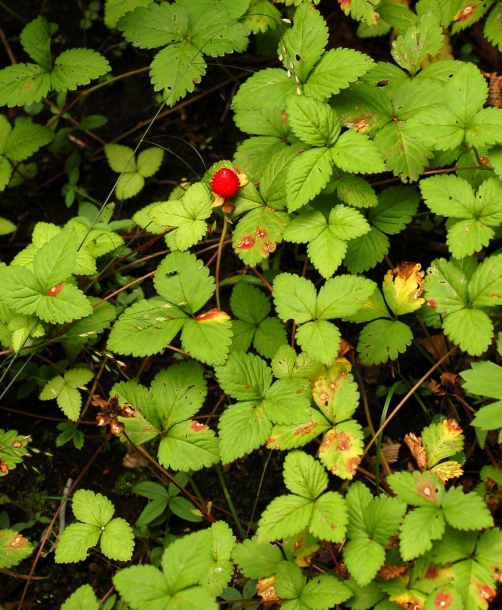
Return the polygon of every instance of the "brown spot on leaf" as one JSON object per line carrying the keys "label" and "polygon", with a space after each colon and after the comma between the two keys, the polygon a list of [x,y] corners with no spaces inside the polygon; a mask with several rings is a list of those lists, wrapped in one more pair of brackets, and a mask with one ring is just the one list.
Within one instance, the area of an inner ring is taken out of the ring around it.
{"label": "brown spot on leaf", "polygon": [[343,11],[347,10],[350,6],[352,2],[352,0],[338,0],[340,4],[340,6]]}
{"label": "brown spot on leaf", "polygon": [[190,431],[198,432],[209,429],[209,426],[201,423],[196,420],[195,420],[193,421],[192,421],[189,427]]}
{"label": "brown spot on leaf", "polygon": [[12,548],[20,548],[24,546],[28,541],[28,539],[24,537],[20,534],[16,534],[11,540],[8,545]]}
{"label": "brown spot on leaf", "polygon": [[195,320],[198,322],[213,321],[217,321],[219,322],[231,319],[227,313],[216,308],[214,308],[204,313],[196,316]]}
{"label": "brown spot on leaf", "polygon": [[312,421],[308,421],[302,426],[296,429],[294,433],[295,436],[299,436],[311,434],[312,430],[316,428],[318,424]]}
{"label": "brown spot on leaf", "polygon": [[427,571],[425,575],[425,578],[431,580],[437,579],[440,573],[439,569],[435,567],[430,567]]}
{"label": "brown spot on leaf", "polygon": [[445,592],[441,592],[434,596],[434,607],[438,610],[442,610],[447,609],[451,605],[453,601],[453,597],[449,593]]}
{"label": "brown spot on leaf", "polygon": [[258,227],[256,233],[257,238],[265,238],[267,235],[268,234],[266,230],[262,228]]}
{"label": "brown spot on leaf", "polygon": [[237,247],[238,250],[248,250],[254,247],[255,243],[255,239],[253,236],[249,235],[243,237]]}
{"label": "brown spot on leaf", "polygon": [[477,3],[473,3],[466,6],[460,11],[457,14],[454,18],[454,21],[457,21],[462,22],[467,20],[471,15],[474,11],[477,5]]}
{"label": "brown spot on leaf", "polygon": [[47,291],[46,295],[52,297],[53,297],[57,296],[62,290],[65,285],[65,283],[58,283]]}

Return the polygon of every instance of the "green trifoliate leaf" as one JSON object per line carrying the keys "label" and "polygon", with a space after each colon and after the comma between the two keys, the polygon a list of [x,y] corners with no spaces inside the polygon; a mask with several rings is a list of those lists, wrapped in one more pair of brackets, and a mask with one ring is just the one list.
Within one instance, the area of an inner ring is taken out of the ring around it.
{"label": "green trifoliate leaf", "polygon": [[204,467],[209,467],[220,461],[218,442],[214,432],[209,427],[194,420],[175,424],[169,431],[168,435],[161,440],[158,453],[158,460],[164,467],[185,472],[199,470]]}
{"label": "green trifoliate leaf", "polygon": [[210,567],[205,576],[201,578],[200,584],[208,589],[215,596],[220,595],[232,576],[234,569],[234,564],[230,561],[235,544],[235,537],[228,525],[222,521],[218,521],[211,526],[212,547]]}
{"label": "green trifoliate leaf", "polygon": [[[128,9],[116,25],[123,33],[124,38],[134,46],[142,48],[154,48],[181,41],[186,35],[188,30],[188,17],[186,9],[178,4],[145,5],[141,0],[126,0],[130,3],[134,2],[137,6]],[[108,1],[105,10],[105,24],[113,28],[115,24],[110,26],[107,22],[109,10]],[[115,6],[119,0],[113,0]],[[124,0],[120,0],[120,4],[124,5]]]}
{"label": "green trifoliate leaf", "polygon": [[141,151],[138,156],[136,166],[137,164],[137,170],[140,175],[145,178],[151,177],[157,172],[161,165],[164,155],[164,149],[157,147],[152,147]]}
{"label": "green trifoliate leaf", "polygon": [[329,50],[323,54],[310,73],[304,87],[305,94],[320,99],[327,99],[336,94],[342,89],[348,87],[350,83],[355,81],[373,67],[373,61],[369,56],[354,50],[345,48],[338,48]]}
{"label": "green trifoliate leaf", "polygon": [[367,322],[382,318],[390,318],[391,317],[381,291],[377,287],[368,300],[358,312],[350,316],[344,317],[344,321],[357,322]]}
{"label": "green trifoliate leaf", "polygon": [[374,227],[370,227],[370,231],[364,235],[348,242],[344,263],[348,270],[354,274],[363,272],[374,267],[377,263],[382,261],[389,250],[390,246],[390,242],[386,235]]}
{"label": "green trifoliate leaf", "polygon": [[502,19],[502,8],[498,1],[496,5],[487,17],[484,28],[484,34],[485,38],[500,50],[502,49],[502,33],[500,27],[500,23]]}
{"label": "green trifoliate leaf", "polygon": [[[331,149],[325,148],[313,148],[302,153],[293,159],[290,163],[286,181],[286,194],[287,204],[289,212],[295,211],[310,201],[321,192],[328,182],[333,170],[331,163],[331,159],[336,147]],[[343,167],[339,166],[350,171],[359,171],[350,167]],[[345,134],[337,141],[339,142],[344,138]],[[338,154],[346,154],[342,152]]]}
{"label": "green trifoliate leaf", "polygon": [[416,25],[412,25],[392,43],[392,54],[396,62],[402,67],[407,70],[413,75],[420,69],[420,64],[427,54],[434,56],[438,54],[442,46],[444,36],[435,16],[431,12],[420,18]]}
{"label": "green trifoliate leaf", "polygon": [[184,40],[179,43],[169,45],[157,54],[151,64],[150,77],[155,91],[162,91],[166,103],[172,106],[181,98],[194,90],[196,84],[199,84],[206,71],[206,63],[200,50],[189,41]]}
{"label": "green trifoliate leaf", "polygon": [[155,401],[156,414],[163,428],[167,430],[173,425],[188,419],[195,415],[203,405],[207,392],[206,382],[203,375],[203,370],[200,364],[193,360],[189,360],[170,366],[156,375],[151,385],[151,395]]}
{"label": "green trifoliate leaf", "polygon": [[194,314],[210,299],[214,292],[214,279],[209,274],[208,268],[204,266],[202,262],[193,255],[187,252],[179,252],[175,251],[167,255],[158,268],[154,277],[154,284],[158,293],[174,305],[190,314]]}
{"label": "green trifoliate leaf", "polygon": [[361,427],[355,420],[348,420],[336,425],[325,434],[319,450],[319,458],[326,468],[333,474],[345,479],[352,479],[356,473],[357,467],[362,459],[360,457],[363,452],[363,432]]}
{"label": "green trifoliate leaf", "polygon": [[56,376],[45,385],[40,395],[40,400],[50,400],[56,398],[59,406],[63,411],[67,417],[73,421],[77,421],[79,416],[82,403],[82,397],[77,388],[81,388],[91,380],[94,376],[92,372],[86,369],[74,369],[65,373],[64,377],[60,376]]}
{"label": "green trifoliate leaf", "polygon": [[448,420],[446,419],[440,422],[431,424],[422,430],[422,441],[427,453],[427,465],[429,469],[433,467],[443,459],[451,457],[464,450],[464,438],[462,434],[462,430],[455,420]]}
{"label": "green trifoliate leaf", "polygon": [[315,288],[311,281],[293,274],[281,274],[274,279],[274,300],[276,309],[279,316],[285,322],[289,319],[293,319],[300,324],[316,318],[316,303],[317,297]]}
{"label": "green trifoliate leaf", "polygon": [[81,610],[83,607],[86,610],[99,610],[99,603],[91,586],[87,584],[80,587],[65,601],[60,610]]}
{"label": "green trifoliate leaf", "polygon": [[378,13],[375,12],[375,9],[378,4],[378,0],[352,0],[351,2],[342,4],[345,14],[349,15],[354,19],[370,26],[376,24],[378,19]]}
{"label": "green trifoliate leaf", "polygon": [[287,100],[286,107],[289,123],[293,131],[298,138],[307,144],[320,147],[333,145],[340,133],[341,128],[341,124],[337,115],[330,105],[310,97],[302,96],[292,96]]}
{"label": "green trifoliate leaf", "polygon": [[224,366],[216,367],[215,371],[220,385],[224,391],[237,400],[258,400],[262,398],[272,383],[272,377],[271,370],[263,359],[252,354],[234,353],[229,356]]}
{"label": "green trifoliate leaf", "polygon": [[6,529],[0,529],[0,568],[10,568],[18,564],[23,560],[31,555],[35,547],[28,539],[18,532],[14,530]]}
{"label": "green trifoliate leaf", "polygon": [[99,53],[91,49],[75,48],[64,51],[54,60],[54,67],[51,77],[51,86],[56,91],[63,91],[74,90],[109,72],[111,68],[107,60]]}
{"label": "green trifoliate leaf", "polygon": [[[18,117],[15,121],[14,126],[12,130],[3,115],[0,120],[0,132],[4,132],[0,136],[0,141],[5,134],[5,138],[0,146],[0,153],[9,159],[12,163],[18,163],[28,158],[40,148],[48,143],[53,139],[54,135],[52,131],[46,127],[33,123],[30,119],[23,117]],[[5,119],[5,124],[3,130],[1,126]]]}
{"label": "green trifoliate leaf", "polygon": [[417,508],[408,513],[405,517],[400,530],[400,549],[401,555],[404,561],[409,561],[421,555],[432,548],[432,541],[442,537],[445,527],[445,520],[441,510],[437,505],[430,505]]}
{"label": "green trifoliate leaf", "polygon": [[205,363],[213,365],[224,364],[229,351],[232,339],[232,326],[228,314],[217,309],[212,309],[205,313],[199,315],[194,319],[189,319],[184,323],[181,336],[182,345],[184,350],[190,353],[192,357]]}
{"label": "green trifoliate leaf", "polygon": [[292,451],[287,456],[284,463],[284,478],[286,486],[291,492],[305,498],[315,500],[326,488],[328,484],[328,478],[326,473],[319,462],[311,456],[301,451]]}
{"label": "green trifoliate leaf", "polygon": [[88,549],[93,546],[97,545],[102,532],[101,528],[94,525],[83,523],[75,523],[68,526],[60,537],[58,541],[55,558],[56,563],[70,563],[85,560],[88,554]]}
{"label": "green trifoliate leaf", "polygon": [[460,530],[474,530],[482,529],[493,526],[493,518],[490,513],[487,506],[481,497],[473,492],[465,494],[460,487],[452,487],[445,492],[442,502],[443,514],[447,523],[453,527]]}
{"label": "green trifoliate leaf", "polygon": [[220,417],[218,425],[219,431],[221,460],[223,464],[227,464],[260,447],[266,442],[272,432],[272,425],[266,415],[262,405],[256,402],[241,402],[226,409]]}
{"label": "green trifoliate leaf", "polygon": [[166,301],[157,297],[149,300],[143,300],[126,309],[116,322],[110,333],[107,346],[109,350],[125,355],[142,356],[151,355],[164,349],[180,331],[188,317],[181,309]]}
{"label": "green trifoliate leaf", "polygon": [[0,105],[10,107],[21,106],[38,102],[47,96],[51,88],[51,74],[38,65],[34,64],[19,63],[7,67],[0,71]]}
{"label": "green trifoliate leaf", "polygon": [[159,225],[165,228],[176,228],[167,237],[172,249],[186,250],[199,241],[205,235],[207,228],[206,220],[211,214],[212,199],[208,190],[202,183],[196,183],[189,188],[181,200],[169,201],[153,207],[147,215]]}
{"label": "green trifoliate leaf", "polygon": [[353,207],[360,208],[367,208],[376,206],[378,202],[377,196],[374,190],[368,182],[359,176],[349,174],[344,176],[337,181],[336,186],[338,197],[345,203]]}
{"label": "green trifoliate leaf", "polygon": [[76,233],[71,230],[63,230],[40,248],[37,252],[33,260],[33,270],[35,275],[46,291],[63,282],[71,275],[74,269],[79,245]]}
{"label": "green trifoliate leaf", "polygon": [[469,302],[475,307],[491,307],[502,304],[502,298],[501,294],[502,286],[502,254],[488,256],[482,263],[480,263],[470,278],[468,285],[468,292]]}
{"label": "green trifoliate leaf", "polygon": [[452,341],[473,356],[479,356],[487,349],[491,342],[494,330],[493,323],[487,314],[479,309],[465,309],[446,315],[443,321],[443,330]]}
{"label": "green trifoliate leaf", "polygon": [[57,26],[48,22],[45,17],[39,15],[36,19],[27,24],[23,29],[20,36],[20,41],[24,49],[34,62],[46,70],[51,70],[50,43],[51,35],[55,33]]}
{"label": "green trifoliate leaf", "polygon": [[279,546],[268,543],[258,543],[255,538],[244,540],[242,544],[237,544],[233,552],[233,561],[239,565],[240,571],[248,578],[265,578],[275,575],[278,566],[284,559]]}
{"label": "green trifoliate leaf", "polygon": [[310,72],[322,55],[328,40],[328,29],[325,21],[318,10],[311,3],[301,3],[295,13],[293,27],[284,34],[280,44],[280,50],[284,67],[293,73],[295,77],[304,84]]}
{"label": "green trifoliate leaf", "polygon": [[232,102],[232,108],[237,112],[248,110],[258,110],[263,107],[273,110],[284,110],[287,97],[296,93],[297,86],[294,78],[285,71],[278,68],[266,68],[268,69],[258,71],[245,82],[239,89]]}
{"label": "green trifoliate leaf", "polygon": [[336,143],[331,149],[331,158],[333,163],[344,171],[356,173],[375,173],[385,171],[385,166],[380,153],[376,145],[367,135],[350,130],[341,135],[338,139]]}

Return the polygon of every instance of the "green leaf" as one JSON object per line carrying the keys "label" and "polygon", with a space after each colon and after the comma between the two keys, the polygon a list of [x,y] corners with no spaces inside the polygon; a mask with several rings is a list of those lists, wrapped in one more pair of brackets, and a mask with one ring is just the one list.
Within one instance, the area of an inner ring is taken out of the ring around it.
{"label": "green leaf", "polygon": [[35,547],[28,539],[16,531],[8,529],[0,529],[0,568],[10,568],[18,564],[23,560],[31,555]]}
{"label": "green leaf", "polygon": [[498,2],[488,16],[485,23],[484,30],[484,37],[501,51],[502,46],[502,35],[500,27],[500,23],[502,20],[502,8]]}
{"label": "green leaf", "polygon": [[[294,79],[288,76],[287,72],[279,68],[267,68],[257,72],[241,85],[238,90],[232,101],[232,107],[235,112],[240,112],[248,110],[257,110],[264,108],[281,111],[285,109],[286,99],[288,96],[295,93],[297,86]],[[0,84],[1,82],[1,72],[0,74]]]}
{"label": "green leaf", "polygon": [[20,41],[24,49],[34,62],[45,70],[51,70],[50,43],[51,35],[53,32],[51,26],[55,24],[50,24],[44,16],[40,15],[38,17],[26,25],[23,29],[20,36]]}
{"label": "green leaf", "polygon": [[42,286],[30,271],[23,267],[13,265],[9,267],[0,267],[0,299],[12,310],[22,314],[35,314],[43,292]]}
{"label": "green leaf", "polygon": [[344,561],[351,575],[358,584],[362,586],[366,586],[374,579],[379,569],[385,563],[385,551],[383,547],[369,537],[362,537],[360,538],[352,539],[347,542],[344,548]]}
{"label": "green leaf", "polygon": [[75,424],[67,422],[61,422],[57,427],[60,433],[56,439],[56,446],[58,447],[62,446],[68,442],[72,441],[75,448],[79,450],[83,448],[84,442],[84,434],[77,428]]}
{"label": "green leaf", "polygon": [[187,93],[193,92],[195,85],[200,83],[202,77],[206,72],[206,63],[200,50],[189,41],[184,40],[179,43],[171,44],[159,52],[155,57],[150,66],[150,78],[155,91],[162,91],[165,102],[172,106]]}
{"label": "green leaf", "polygon": [[76,320],[92,314],[92,308],[88,299],[81,290],[69,283],[62,283],[53,288],[54,293],[49,290],[48,294],[41,295],[36,307],[36,313],[39,318],[46,322],[62,324]]}
{"label": "green leaf", "polygon": [[320,59],[310,73],[304,87],[305,94],[320,99],[326,99],[334,95],[338,94],[340,90],[348,87],[350,83],[355,81],[372,68],[374,64],[372,59],[369,56],[352,49],[344,48],[335,48],[323,53]]}
{"label": "green leaf", "polygon": [[266,442],[272,430],[272,425],[265,414],[263,407],[255,402],[241,402],[226,409],[220,417],[218,425],[219,431],[221,460],[223,464],[229,463],[258,448]]}
{"label": "green leaf", "polygon": [[228,394],[238,400],[258,400],[262,398],[267,390],[272,384],[272,375],[270,370],[265,361],[261,358],[252,354],[232,353],[227,360],[224,366],[219,366],[214,369],[219,383],[222,389]]}
{"label": "green leaf", "polygon": [[151,395],[154,399],[156,413],[162,426],[167,430],[173,425],[188,419],[195,415],[202,406],[207,394],[207,389],[201,365],[193,360],[188,360],[170,366],[157,374],[151,384]]}
{"label": "green leaf", "polygon": [[85,560],[87,556],[87,552],[90,547],[97,545],[99,539],[102,531],[100,527],[84,523],[74,523],[66,527],[63,533],[59,538],[55,556],[55,563],[72,563]]}
{"label": "green leaf", "polygon": [[234,566],[230,559],[236,543],[234,534],[227,524],[222,521],[218,521],[211,526],[212,542],[212,558],[208,572],[205,577],[201,578],[200,584],[208,588],[212,595],[216,596],[221,594],[223,590],[230,580],[234,571]]}
{"label": "green leaf", "polygon": [[487,528],[493,526],[493,518],[490,513],[487,506],[482,498],[474,492],[464,493],[460,487],[452,487],[444,493],[442,504],[444,518],[448,524],[457,529],[462,530],[477,530]]}
{"label": "green leaf", "polygon": [[33,260],[33,269],[35,276],[43,286],[44,291],[49,291],[49,289],[64,281],[73,273],[79,245],[76,233],[71,230],[63,230],[43,245],[37,252]]}
{"label": "green leaf", "polygon": [[148,300],[143,300],[126,309],[116,322],[110,333],[107,346],[112,351],[125,355],[144,356],[153,354],[162,351],[172,340],[183,326],[188,317],[180,309],[158,297]]}
{"label": "green leaf", "polygon": [[319,450],[319,458],[324,465],[331,473],[344,479],[353,479],[361,459],[360,457],[363,452],[363,433],[360,425],[355,420],[348,420],[336,425],[325,434]]}
{"label": "green leaf", "polygon": [[289,561],[285,561],[278,565],[274,581],[274,587],[277,594],[280,598],[287,599],[297,599],[300,595],[305,581],[300,568],[296,565]]}
{"label": "green leaf", "polygon": [[316,292],[314,286],[311,281],[293,274],[279,274],[274,281],[274,301],[277,313],[284,322],[291,319],[300,324],[316,318]]}
{"label": "green leaf", "polygon": [[257,538],[258,542],[266,542],[294,535],[306,528],[309,524],[312,517],[314,504],[311,500],[294,495],[286,495],[277,497],[271,502],[261,516],[258,527],[257,534]]}
{"label": "green leaf", "polygon": [[93,492],[89,490],[78,490],[73,497],[73,501],[72,508],[76,518],[84,523],[98,527],[103,527],[111,520],[114,512],[114,505],[110,500],[101,494]]}
{"label": "green leaf", "polygon": [[311,3],[301,3],[295,13],[293,27],[286,31],[281,41],[281,49],[284,56],[282,60],[286,69],[291,71],[300,82],[305,82],[310,72],[322,55],[328,40],[328,29],[325,21],[318,10]]}
{"label": "green leaf", "polygon": [[108,162],[112,170],[118,173],[126,172],[135,173],[137,170],[136,161],[134,156],[134,152],[130,147],[118,144],[110,143],[104,146],[104,151]]}
{"label": "green leaf", "polygon": [[365,180],[359,176],[349,174],[339,179],[336,184],[337,194],[342,201],[353,207],[360,208],[369,208],[377,205],[378,199],[373,187]]}
{"label": "green leaf", "polygon": [[441,510],[438,506],[432,505],[417,508],[408,513],[405,517],[400,530],[400,549],[401,555],[404,561],[409,561],[421,555],[432,548],[432,541],[442,537],[445,527],[445,521]]}
{"label": "green leaf", "polygon": [[9,107],[21,106],[38,102],[47,96],[51,88],[51,75],[38,65],[21,63],[6,67],[0,71],[0,106],[6,105]]}
{"label": "green leaf", "polygon": [[[143,565],[139,566],[133,566],[116,572],[113,578],[113,582],[121,596],[133,609],[156,610],[163,608],[174,610],[175,606],[171,604],[171,592],[164,576],[158,569],[151,565]],[[212,609],[215,607],[210,605],[207,607]]]}
{"label": "green leaf", "polygon": [[491,342],[494,330],[493,324],[488,315],[479,309],[464,309],[447,315],[443,322],[443,330],[450,339],[468,353],[474,356],[479,356],[487,349]]}
{"label": "green leaf", "polygon": [[[192,29],[192,35],[191,40],[193,45],[201,50],[206,55],[213,57],[220,56],[234,52],[241,52],[245,50],[248,43],[248,39],[245,29],[236,17],[240,17],[240,14],[233,17],[223,8],[220,2],[208,5],[206,10],[198,10],[193,12],[189,17]],[[192,3],[186,4],[188,10],[197,8]],[[240,13],[239,9],[236,13]]]}
{"label": "green leaf", "polygon": [[120,18],[124,16],[128,12],[133,11],[139,7],[145,8],[150,4],[149,0],[106,0],[104,8],[104,22],[107,27],[111,29],[115,28]]}
{"label": "green leaf", "polygon": [[327,103],[319,101],[313,98],[304,96],[290,96],[286,103],[286,110],[288,114],[288,120],[291,128],[297,137],[307,144],[320,147],[329,146],[335,143],[340,133],[341,124],[335,111]]}
{"label": "green leaf", "polygon": [[185,472],[192,470],[199,470],[204,467],[209,467],[220,461],[218,441],[213,431],[206,426],[196,421],[185,421],[170,428],[167,435],[160,442],[158,454],[158,460],[164,467]]}
{"label": "green leaf", "polygon": [[[286,199],[289,212],[295,211],[313,199],[326,186],[332,173],[331,158],[332,152],[336,149],[318,148],[313,148],[300,154],[290,162],[286,180]],[[344,136],[339,139],[340,142]]]}
{"label": "green leaf", "polygon": [[211,365],[219,365],[224,363],[228,354],[232,340],[232,325],[227,314],[216,309],[214,309],[198,316],[195,320],[189,319],[184,323],[182,331],[181,338],[183,349],[189,353],[196,359]]}
{"label": "green leaf", "polygon": [[351,595],[350,590],[333,576],[325,574],[326,575],[317,576],[308,582],[303,588],[300,599],[309,609],[316,610],[327,610],[335,605],[340,604],[348,599]]}
{"label": "green leaf", "polygon": [[473,189],[467,181],[459,177],[451,175],[439,175],[420,181],[420,187],[423,198],[428,207],[436,214],[458,218],[471,218],[476,204]]}
{"label": "green leaf", "polygon": [[137,170],[140,175],[145,178],[152,177],[159,169],[162,163],[164,155],[164,149],[159,147],[153,147],[142,150],[139,154],[137,160]]}
{"label": "green leaf", "polygon": [[134,173],[130,171],[126,171],[120,178],[115,191],[117,197],[120,201],[133,197],[141,191],[144,186],[145,182],[144,178],[138,173]]}
{"label": "green leaf", "polygon": [[486,80],[483,76],[478,68],[472,63],[464,63],[455,73],[445,86],[445,95],[448,105],[456,116],[462,121],[464,125],[468,125],[485,102],[488,95],[488,86]]}
{"label": "green leaf", "polygon": [[213,537],[210,530],[202,530],[194,534],[188,535],[171,543],[165,550],[162,557],[162,567],[165,578],[169,588],[173,593],[196,584],[203,578],[211,564],[212,556]]}
{"label": "green leaf", "polygon": [[295,424],[302,423],[309,418],[311,413],[310,406],[310,391],[302,381],[298,380],[279,380],[266,390],[263,402],[263,407],[268,418],[273,422],[279,424]]}
{"label": "green leaf", "polygon": [[325,364],[330,364],[336,356],[340,345],[341,337],[340,332],[335,325],[325,320],[319,320],[307,323],[298,328],[296,336],[297,342],[310,357]]}
{"label": "green leaf", "polygon": [[375,290],[375,283],[371,280],[361,277],[346,274],[344,275],[339,275],[326,281],[319,292],[316,304],[316,318],[320,320],[325,320],[335,318],[341,318],[353,314],[361,308]]}
{"label": "green leaf", "polygon": [[335,144],[331,149],[331,154],[332,162],[343,170],[349,172],[370,174],[385,171],[385,167],[380,153],[375,144],[367,135],[350,130],[342,134]]}
{"label": "green leaf", "polygon": [[9,183],[12,173],[13,169],[11,164],[7,158],[3,156],[0,156],[0,192],[6,188]]}
{"label": "green leaf", "polygon": [[413,75],[420,69],[420,65],[423,60],[428,54],[434,56],[438,54],[443,44],[443,36],[442,29],[438,23],[434,14],[430,13],[421,17],[416,25],[412,25],[392,43],[392,48],[391,52],[396,62],[403,68],[407,70]]}
{"label": "green leaf", "polygon": [[378,19],[378,13],[375,12],[375,8],[378,4],[378,0],[352,0],[351,2],[343,5],[343,9],[346,15],[350,15],[354,19],[362,22],[370,26],[375,25]]}
{"label": "green leaf", "polygon": [[51,142],[54,137],[53,131],[44,126],[34,123],[29,119],[22,117],[18,117],[15,121],[14,127],[9,133],[5,141],[5,144],[2,152],[8,159],[14,163],[18,163],[28,158],[43,146]]}
{"label": "green leaf", "polygon": [[345,539],[347,519],[348,520],[345,500],[338,492],[328,491],[315,500],[313,507],[312,515],[309,530],[314,536],[322,540],[339,543]]}
{"label": "green leaf", "polygon": [[242,544],[236,544],[233,553],[233,561],[239,565],[240,571],[248,578],[265,578],[275,575],[278,565],[285,560],[278,545],[267,543],[258,543],[256,538],[243,540]]}
{"label": "green leaf", "polygon": [[388,252],[390,247],[390,243],[386,235],[374,227],[370,227],[370,231],[364,235],[348,242],[344,263],[348,270],[354,274],[363,272],[374,267],[377,263],[382,261]]}
{"label": "green leaf", "polygon": [[[188,32],[188,17],[186,9],[178,3],[171,5],[166,3],[161,5],[147,4],[138,0],[113,0],[114,5],[118,4],[123,15],[117,22],[110,26],[107,21],[109,13],[108,0],[105,10],[105,22],[108,27],[117,26],[123,33],[124,38],[134,46],[142,48],[153,48],[167,45],[171,43],[181,42]],[[130,5],[134,1],[135,7],[124,11],[120,5],[126,2]],[[114,13],[118,12],[116,7]]]}
{"label": "green leaf", "polygon": [[270,449],[292,449],[302,447],[321,434],[327,431],[331,426],[327,419],[316,410],[312,410],[310,415],[308,421],[300,424],[274,425],[266,446]]}
{"label": "green leaf", "polygon": [[111,68],[106,58],[99,53],[91,49],[73,48],[65,51],[58,56],[54,62],[54,67],[51,77],[51,82],[52,88],[56,91],[63,91],[74,90],[82,85],[86,85],[91,81],[109,72]]}
{"label": "green leaf", "polygon": [[65,601],[60,610],[99,610],[99,603],[90,584],[86,584],[81,586]]}
{"label": "green leaf", "polygon": [[481,362],[471,362],[471,368],[460,373],[461,376],[465,382],[464,387],[468,392],[497,399],[502,399],[502,368],[494,363],[487,361]]}
{"label": "green leaf", "polygon": [[192,254],[186,252],[180,253],[176,251],[167,255],[157,269],[154,278],[154,284],[157,291],[177,307],[191,314],[195,314],[211,297],[214,293],[214,280],[209,274],[208,268]]}
{"label": "green leaf", "polygon": [[120,561],[128,561],[132,558],[134,547],[134,534],[130,525],[123,518],[117,518],[110,521],[103,529],[100,541],[101,552],[110,559]]}
{"label": "green leaf", "polygon": [[467,279],[461,269],[455,265],[453,261],[447,261],[444,259],[437,259],[432,262],[431,266],[427,271],[427,276],[425,286],[428,305],[443,315],[453,313],[462,309],[467,305]]}
{"label": "green leaf", "polygon": [[177,228],[168,237],[172,249],[186,250],[200,241],[207,231],[207,225],[205,221],[211,214],[211,207],[212,201],[209,193],[202,183],[195,183],[186,192],[182,199],[162,203],[149,209],[148,216],[159,225],[165,228]]}
{"label": "green leaf", "polygon": [[483,262],[479,264],[469,280],[467,290],[470,303],[475,307],[491,307],[502,304],[502,298],[501,294],[502,286],[502,268],[501,270],[502,257],[501,253],[496,255],[488,256]]}
{"label": "green leaf", "polygon": [[312,457],[301,451],[292,451],[286,457],[284,464],[284,478],[286,486],[291,492],[305,498],[315,500],[326,488],[328,484],[328,478],[326,473],[319,462]]}
{"label": "green leaf", "polygon": [[502,113],[499,108],[485,108],[478,111],[471,120],[465,133],[465,139],[467,143],[473,146],[479,147],[491,144],[496,144],[500,142],[502,135]]}

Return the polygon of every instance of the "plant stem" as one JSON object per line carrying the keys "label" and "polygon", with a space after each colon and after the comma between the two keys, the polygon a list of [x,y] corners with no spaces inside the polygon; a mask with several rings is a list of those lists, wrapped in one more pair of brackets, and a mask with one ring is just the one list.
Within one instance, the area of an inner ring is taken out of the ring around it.
{"label": "plant stem", "polygon": [[221,312],[221,306],[219,288],[219,278],[221,259],[222,251],[223,247],[228,224],[228,220],[226,214],[224,216],[224,221],[221,235],[218,247],[216,263],[215,279],[216,289],[216,299],[217,307]]}
{"label": "plant stem", "polygon": [[246,535],[243,529],[237,514],[230,496],[219,464],[215,464],[215,469],[217,473],[228,504],[233,517],[242,539],[242,540],[246,540]]}

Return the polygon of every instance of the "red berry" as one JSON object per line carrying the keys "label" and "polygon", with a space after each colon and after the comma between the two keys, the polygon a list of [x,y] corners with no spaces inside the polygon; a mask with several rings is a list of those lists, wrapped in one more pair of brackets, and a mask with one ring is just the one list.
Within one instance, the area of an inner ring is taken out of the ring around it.
{"label": "red berry", "polygon": [[230,169],[226,168],[222,168],[216,172],[212,179],[211,184],[212,191],[217,195],[223,198],[230,198],[237,194],[241,186],[238,175]]}

